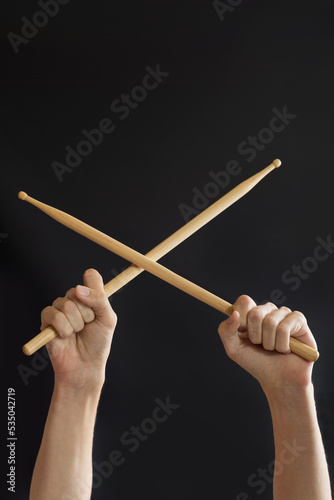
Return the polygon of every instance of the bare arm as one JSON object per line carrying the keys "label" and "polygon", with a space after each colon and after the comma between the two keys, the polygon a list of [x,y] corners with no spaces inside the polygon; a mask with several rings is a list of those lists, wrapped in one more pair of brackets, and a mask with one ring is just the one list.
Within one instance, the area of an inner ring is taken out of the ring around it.
{"label": "bare arm", "polygon": [[109,354],[113,332],[116,324],[116,317],[103,290],[102,278],[95,270],[89,270],[85,272],[84,281],[90,292],[88,296],[80,296],[80,287],[70,290],[65,298],[57,299],[52,306],[45,309],[42,314],[42,330],[51,323],[57,330],[60,336],[47,345],[55,373],[55,385],[47,420],[41,445],[35,466],[31,485],[30,500],[87,500],[91,499],[92,479],[92,453],[94,428],[99,398],[104,379],[106,362]]}
{"label": "bare arm", "polygon": [[332,500],[328,469],[317,417],[311,377],[313,364],[290,352],[289,345],[290,336],[298,337],[302,341],[316,349],[316,344],[305,318],[300,312],[293,312],[285,306],[279,309],[273,304],[269,303],[258,307],[250,297],[241,296],[234,305],[235,311],[231,317],[220,325],[219,332],[226,351],[229,356],[258,380],[267,397],[271,412],[274,432],[275,448],[274,500]]}
{"label": "bare arm", "polygon": [[99,392],[80,391],[55,386],[42,441],[35,467],[31,488],[30,500],[87,500],[91,499],[92,477],[92,460],[93,434],[99,396]]}
{"label": "bare arm", "polygon": [[274,496],[275,500],[290,498],[308,500],[314,499],[325,500],[332,499],[328,471],[324,449],[317,419],[312,384],[306,387],[281,393],[269,392],[267,396],[271,411],[274,433],[276,457],[276,476],[274,480]]}

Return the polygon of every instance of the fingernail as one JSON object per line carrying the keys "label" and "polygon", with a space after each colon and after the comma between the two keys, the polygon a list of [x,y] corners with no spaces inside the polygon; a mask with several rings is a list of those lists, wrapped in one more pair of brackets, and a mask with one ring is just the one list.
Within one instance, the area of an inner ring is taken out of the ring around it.
{"label": "fingernail", "polygon": [[78,286],[78,293],[83,296],[89,296],[90,292],[89,288],[79,285]]}

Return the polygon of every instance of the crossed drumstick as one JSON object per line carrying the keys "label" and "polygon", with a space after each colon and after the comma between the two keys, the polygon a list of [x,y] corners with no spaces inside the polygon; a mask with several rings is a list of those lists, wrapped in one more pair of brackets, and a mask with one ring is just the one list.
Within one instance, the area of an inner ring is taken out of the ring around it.
{"label": "crossed drumstick", "polygon": [[[281,161],[276,159],[266,168],[243,182],[198,215],[144,256],[138,252],[75,218],[59,210],[38,201],[30,197],[22,191],[18,194],[19,198],[32,204],[62,224],[118,255],[131,262],[131,266],[117,276],[104,286],[105,293],[109,297],[145,270],[214,308],[229,316],[233,313],[233,305],[195,284],[171,271],[157,262],[161,258],[242,197],[252,189],[269,173],[281,165]],[[27,355],[31,355],[58,335],[53,327],[49,326],[39,334],[23,346],[23,352]],[[306,345],[295,338],[290,337],[290,351],[310,361],[316,361],[320,354],[314,349]]]}

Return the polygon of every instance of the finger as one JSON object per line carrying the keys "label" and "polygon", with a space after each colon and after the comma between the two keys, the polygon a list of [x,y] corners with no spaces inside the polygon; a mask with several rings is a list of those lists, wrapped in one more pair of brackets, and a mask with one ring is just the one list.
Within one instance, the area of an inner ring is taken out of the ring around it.
{"label": "finger", "polygon": [[299,338],[303,336],[303,342],[312,347],[317,349],[314,339],[310,330],[308,326],[307,321],[304,315],[298,311],[291,312],[278,326],[276,333],[276,350],[282,353],[287,353],[291,352],[290,345],[290,336],[299,337]]}
{"label": "finger", "polygon": [[81,314],[76,304],[70,299],[65,297],[66,298],[58,298],[55,302],[54,300],[53,306],[64,314],[69,322],[72,326],[74,332],[77,333],[83,330],[85,323]]}
{"label": "finger", "polygon": [[283,320],[287,316],[291,313],[291,309],[284,307],[280,307],[282,308],[274,310],[265,317],[262,324],[262,342],[264,349],[271,351],[275,351],[276,341],[276,331],[278,326]]}
{"label": "finger", "polygon": [[248,337],[250,341],[254,344],[262,344],[262,324],[265,317],[274,310],[277,310],[277,308],[274,304],[270,303],[266,303],[266,304],[252,308],[248,313],[247,318],[247,323],[246,328],[248,333]]}
{"label": "finger", "polygon": [[107,296],[104,291],[103,281],[102,278],[97,271],[93,269],[88,269],[84,275],[84,280],[85,286],[78,285],[75,290],[76,295],[78,299],[93,310],[97,319],[110,328],[115,328],[117,320],[117,317],[110,304]]}
{"label": "finger", "polygon": [[50,325],[54,327],[60,337],[64,339],[72,335],[74,331],[72,326],[66,317],[63,312],[60,311],[54,307],[49,306],[42,311],[41,320],[42,318],[42,329]]}
{"label": "finger", "polygon": [[240,332],[244,332],[246,331],[247,321],[247,317],[248,313],[252,308],[256,307],[256,304],[254,300],[250,297],[246,295],[241,295],[237,300],[234,305],[234,310],[238,311],[240,315],[240,323],[239,330]]}
{"label": "finger", "polygon": [[240,325],[240,315],[238,311],[234,311],[228,320],[225,321],[220,324],[218,330],[219,335],[224,345],[227,355],[233,359],[233,356],[237,349],[240,345],[240,341],[238,333],[238,329]]}
{"label": "finger", "polygon": [[86,324],[92,322],[95,318],[95,314],[92,308],[89,307],[80,301],[77,297],[75,288],[71,288],[66,294],[66,297],[73,301],[75,303],[79,310],[82,316],[83,320]]}
{"label": "finger", "polygon": [[89,288],[93,289],[100,292],[104,292],[104,285],[102,277],[95,269],[89,269],[87,270],[86,270],[83,277],[84,285]]}

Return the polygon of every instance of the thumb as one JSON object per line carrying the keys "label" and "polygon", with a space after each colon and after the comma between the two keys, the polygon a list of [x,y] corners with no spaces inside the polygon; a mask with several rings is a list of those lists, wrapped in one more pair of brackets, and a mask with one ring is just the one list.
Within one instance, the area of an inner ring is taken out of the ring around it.
{"label": "thumb", "polygon": [[241,342],[238,334],[238,330],[240,326],[240,315],[238,311],[234,311],[227,321],[225,321],[220,324],[218,330],[219,335],[224,345],[226,352],[229,357],[233,357],[233,354],[240,345]]}
{"label": "thumb", "polygon": [[102,277],[95,269],[90,269],[86,270],[83,276],[84,286],[88,287],[97,291],[104,292],[104,285]]}
{"label": "thumb", "polygon": [[103,280],[100,274],[94,269],[89,269],[84,273],[83,280],[85,286],[78,285],[75,290],[76,297],[84,304],[93,309],[96,319],[100,320],[104,325],[114,328],[117,320],[116,315],[111,307],[107,296],[104,290]]}

